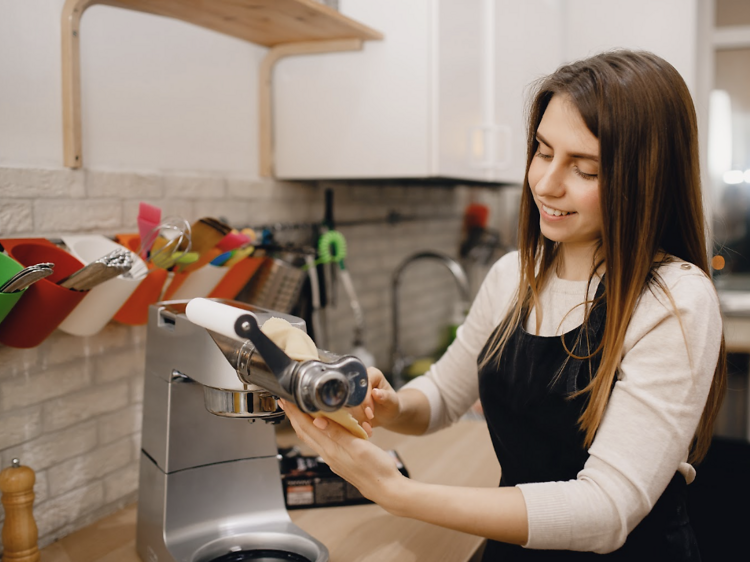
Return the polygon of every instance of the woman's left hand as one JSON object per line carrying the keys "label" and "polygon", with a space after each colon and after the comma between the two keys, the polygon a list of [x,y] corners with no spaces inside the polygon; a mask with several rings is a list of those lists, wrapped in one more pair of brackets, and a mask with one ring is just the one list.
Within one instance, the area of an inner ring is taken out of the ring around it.
{"label": "woman's left hand", "polygon": [[299,438],[321,456],[333,471],[356,487],[362,495],[388,510],[390,500],[399,497],[399,489],[407,479],[398,471],[394,458],[385,451],[366,440],[356,437],[337,423],[325,418],[313,418],[288,401],[280,400],[280,404],[284,410]]}

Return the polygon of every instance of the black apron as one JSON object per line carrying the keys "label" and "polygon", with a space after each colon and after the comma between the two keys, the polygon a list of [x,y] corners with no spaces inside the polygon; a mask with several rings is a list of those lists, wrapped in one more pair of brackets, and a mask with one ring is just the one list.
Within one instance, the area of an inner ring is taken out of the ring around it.
{"label": "black apron", "polygon": [[[494,448],[502,470],[500,486],[512,486],[523,483],[573,480],[582,469],[588,457],[583,434],[577,421],[586,404],[587,394],[569,398],[572,393],[586,386],[599,364],[599,353],[590,359],[578,360],[569,357],[559,336],[548,337],[531,335],[519,324],[506,345],[499,364],[494,359],[479,370],[479,393]],[[688,520],[686,504],[686,481],[680,473],[676,473],[653,509],[631,533],[623,546],[615,552],[603,555],[588,552],[535,550],[489,540],[482,562],[603,559],[618,560],[700,561],[700,554]],[[582,334],[581,326],[564,335],[567,349],[574,350],[577,356],[587,356],[598,347],[602,337],[606,312],[606,301],[602,297],[591,312],[586,334]],[[595,293],[597,298],[604,296],[604,278]],[[478,357],[480,363],[487,352],[492,336]]]}

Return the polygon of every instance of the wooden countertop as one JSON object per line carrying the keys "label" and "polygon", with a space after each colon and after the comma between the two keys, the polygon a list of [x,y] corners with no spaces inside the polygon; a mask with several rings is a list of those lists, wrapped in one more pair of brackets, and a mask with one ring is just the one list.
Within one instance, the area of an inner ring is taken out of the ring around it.
{"label": "wooden countertop", "polygon": [[[408,519],[392,516],[374,504],[352,506],[295,510],[289,511],[292,521],[329,547],[331,562],[378,562],[389,561],[410,562],[469,562],[483,543],[481,538]],[[464,486],[493,487],[498,484],[500,472],[485,424],[481,421],[463,421],[450,428],[424,437],[403,436],[376,428],[373,441],[383,448],[397,450],[412,478],[425,482]],[[131,505],[118,512],[68,536],[42,550],[42,562],[141,562],[135,550],[136,505]],[[283,429],[278,434],[279,446],[287,446],[298,443],[293,433]]]}

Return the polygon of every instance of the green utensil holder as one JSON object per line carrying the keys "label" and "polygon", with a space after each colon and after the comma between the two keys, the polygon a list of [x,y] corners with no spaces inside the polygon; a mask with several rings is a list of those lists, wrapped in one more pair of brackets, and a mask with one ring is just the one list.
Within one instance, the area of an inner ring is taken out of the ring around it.
{"label": "green utensil holder", "polygon": [[[7,255],[0,253],[0,286],[24,268],[23,266]],[[0,322],[2,322],[17,302],[25,294],[25,290],[12,293],[0,293]]]}

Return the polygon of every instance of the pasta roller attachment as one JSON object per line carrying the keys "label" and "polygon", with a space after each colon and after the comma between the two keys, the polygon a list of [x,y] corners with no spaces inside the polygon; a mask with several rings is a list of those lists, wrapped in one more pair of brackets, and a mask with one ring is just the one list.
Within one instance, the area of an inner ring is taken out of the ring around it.
{"label": "pasta roller attachment", "polygon": [[367,393],[368,379],[366,368],[358,358],[351,356],[341,356],[322,350],[318,350],[319,359],[311,359],[299,362],[294,360],[261,330],[260,316],[270,317],[271,311],[259,314],[209,299],[199,298],[190,301],[186,308],[186,316],[193,323],[206,328],[244,383],[258,385],[274,395],[296,403],[303,411],[312,414],[320,411],[329,412],[361,404]]}

